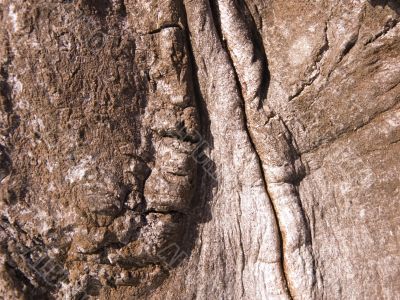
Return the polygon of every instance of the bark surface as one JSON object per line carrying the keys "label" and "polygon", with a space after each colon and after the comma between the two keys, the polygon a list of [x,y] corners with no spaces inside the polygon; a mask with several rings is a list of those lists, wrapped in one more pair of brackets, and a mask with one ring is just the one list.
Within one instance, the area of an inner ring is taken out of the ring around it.
{"label": "bark surface", "polygon": [[400,5],[397,1],[194,0],[109,0],[45,1],[0,0],[0,299],[400,299],[400,224],[398,214],[400,207]]}

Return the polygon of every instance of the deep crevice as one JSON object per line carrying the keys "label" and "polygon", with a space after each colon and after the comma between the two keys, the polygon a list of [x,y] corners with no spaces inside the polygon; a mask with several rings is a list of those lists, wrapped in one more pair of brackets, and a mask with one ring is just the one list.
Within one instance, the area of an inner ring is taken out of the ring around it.
{"label": "deep crevice", "polygon": [[[221,44],[224,49],[234,74],[237,90],[238,88],[238,96],[240,97],[242,104],[244,127],[246,132],[250,143],[253,150],[256,156],[257,162],[259,166],[260,172],[265,189],[267,195],[270,200],[273,212],[278,229],[279,236],[280,256],[281,261],[280,262],[288,295],[292,299],[293,299],[288,282],[286,273],[284,265],[284,258],[283,241],[282,232],[280,228],[279,220],[277,214],[272,198],[268,191],[267,183],[264,172],[263,173],[262,162],[259,154],[257,151],[249,130],[247,117],[244,106],[245,106],[245,101],[242,90],[238,75],[228,48],[226,43],[222,37],[222,30],[220,26],[219,15],[219,11],[215,12],[216,8],[214,5],[214,9],[211,9],[212,16],[217,30],[220,34],[220,40]],[[209,5],[211,8],[212,6],[210,3]]]}
{"label": "deep crevice", "polygon": [[183,28],[178,24],[165,24],[156,29],[149,31],[144,34],[149,35],[150,35],[154,34],[159,33],[163,30],[165,29],[174,28],[181,30],[183,30]]}
{"label": "deep crevice", "polygon": [[254,18],[245,0],[239,0],[239,5],[243,6],[237,11],[243,11],[243,14],[246,24],[249,28],[253,45],[255,45],[254,49],[255,51],[254,56],[257,56],[262,62],[263,69],[261,82],[259,86],[256,94],[259,99],[258,109],[262,108],[265,100],[266,100],[268,92],[270,80],[270,74],[268,66],[268,62],[264,45],[262,37],[258,29]]}
{"label": "deep crevice", "polygon": [[185,213],[177,210],[162,210],[152,209],[148,209],[141,214],[145,216],[146,216],[150,214],[155,214],[170,215],[178,217],[182,217],[186,215]]}
{"label": "deep crevice", "polygon": [[394,28],[396,27],[399,22],[399,20],[395,19],[390,19],[390,20],[386,22],[383,29],[365,42],[364,45],[365,46],[366,46],[374,42],[380,38],[384,36],[390,31]]}

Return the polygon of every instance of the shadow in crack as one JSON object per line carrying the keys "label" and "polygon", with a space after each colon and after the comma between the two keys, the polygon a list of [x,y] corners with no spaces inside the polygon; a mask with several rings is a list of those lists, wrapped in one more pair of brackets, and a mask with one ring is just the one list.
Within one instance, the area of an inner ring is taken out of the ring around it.
{"label": "shadow in crack", "polygon": [[375,7],[378,6],[384,7],[388,6],[389,7],[393,10],[399,15],[400,15],[400,2],[397,0],[394,1],[390,0],[369,0],[370,4]]}
{"label": "shadow in crack", "polygon": [[[214,146],[213,137],[210,128],[210,121],[209,116],[205,102],[201,94],[197,73],[198,67],[195,60],[192,47],[190,41],[190,34],[186,30],[185,36],[190,64],[189,69],[191,76],[190,87],[193,92],[197,109],[200,126],[200,132],[196,132],[197,138],[197,144],[196,149],[191,156],[195,161],[197,165],[197,172],[194,195],[192,199],[191,210],[186,219],[187,225],[187,229],[184,237],[179,245],[180,249],[185,255],[181,256],[182,260],[191,256],[196,241],[199,235],[199,224],[206,223],[212,219],[212,214],[210,205],[214,196],[213,191],[217,190],[218,186],[218,177],[216,171],[216,166],[214,162],[207,154]],[[186,11],[182,6],[182,14],[187,21]],[[187,24],[184,25],[187,29]]]}
{"label": "shadow in crack", "polygon": [[257,95],[260,100],[258,109],[262,108],[263,104],[267,97],[270,81],[270,75],[268,65],[268,59],[267,59],[262,37],[257,27],[256,23],[252,14],[246,2],[241,0],[237,3],[239,10],[243,12],[243,16],[250,29],[252,42],[255,46],[255,56],[261,59],[264,68],[263,73],[263,77],[260,85],[258,88]]}

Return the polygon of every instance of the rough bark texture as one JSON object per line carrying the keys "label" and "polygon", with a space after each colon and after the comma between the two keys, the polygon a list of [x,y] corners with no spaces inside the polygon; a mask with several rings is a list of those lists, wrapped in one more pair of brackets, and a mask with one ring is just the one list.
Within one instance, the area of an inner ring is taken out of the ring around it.
{"label": "rough bark texture", "polygon": [[396,1],[195,0],[110,0],[44,1],[0,0],[0,131],[0,299],[400,299],[400,159],[400,4]]}

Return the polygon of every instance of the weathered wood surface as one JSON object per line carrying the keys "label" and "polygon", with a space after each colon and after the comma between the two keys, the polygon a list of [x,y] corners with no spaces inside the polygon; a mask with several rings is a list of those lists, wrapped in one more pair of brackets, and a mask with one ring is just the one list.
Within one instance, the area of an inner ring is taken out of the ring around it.
{"label": "weathered wood surface", "polygon": [[400,109],[400,6],[397,1],[169,0],[114,0],[44,1],[0,0],[0,103],[0,243],[0,299],[400,299],[400,220]]}

